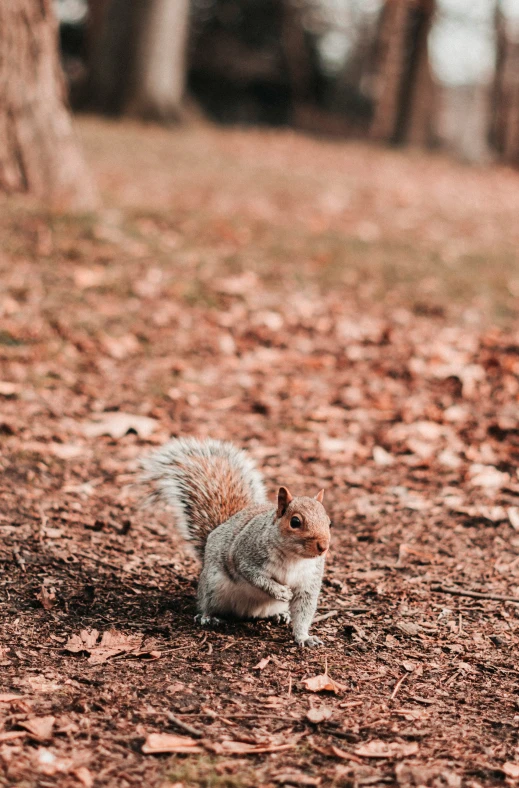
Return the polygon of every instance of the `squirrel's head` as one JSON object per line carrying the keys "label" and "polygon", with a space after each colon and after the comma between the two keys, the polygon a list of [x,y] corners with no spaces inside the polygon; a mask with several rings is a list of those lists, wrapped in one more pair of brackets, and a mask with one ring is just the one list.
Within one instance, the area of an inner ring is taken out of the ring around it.
{"label": "squirrel's head", "polygon": [[328,550],[330,543],[330,519],[323,505],[324,490],[322,490],[314,497],[297,496],[293,497],[286,487],[280,487],[278,494],[278,500],[276,516],[278,520],[280,532],[283,537],[283,541],[289,551],[305,558],[313,558],[322,555]]}

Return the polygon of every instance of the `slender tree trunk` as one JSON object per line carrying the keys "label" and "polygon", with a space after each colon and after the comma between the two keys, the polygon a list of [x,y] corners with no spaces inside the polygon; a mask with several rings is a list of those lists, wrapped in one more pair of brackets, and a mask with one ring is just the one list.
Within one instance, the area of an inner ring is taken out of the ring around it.
{"label": "slender tree trunk", "polygon": [[497,51],[493,96],[491,135],[491,142],[504,160],[514,164],[519,164],[519,34],[498,9],[496,15]]}
{"label": "slender tree trunk", "polygon": [[128,105],[128,111],[141,117],[165,121],[178,120],[180,116],[185,83],[186,59],[186,49],[190,0],[148,0],[141,16],[141,30],[137,46],[132,93]]}
{"label": "slender tree trunk", "polygon": [[435,7],[435,0],[386,0],[380,30],[376,105],[370,135],[376,139],[386,140],[397,144],[407,142],[418,144],[427,144],[432,141],[433,133],[432,129],[435,103],[435,88],[429,64],[427,42]]}
{"label": "slender tree trunk", "polygon": [[72,128],[71,118],[65,102],[65,85],[59,61],[57,41],[57,27],[52,8],[52,0],[0,0],[0,190],[8,193],[25,192],[44,199],[51,207],[82,210],[94,208],[96,200],[94,187],[88,173]]}
{"label": "slender tree trunk", "polygon": [[180,116],[186,76],[186,54],[189,20],[190,0],[90,0],[91,15],[90,56],[91,80],[90,93],[92,104],[107,113],[122,114],[126,113],[149,119],[164,121],[178,120]]}

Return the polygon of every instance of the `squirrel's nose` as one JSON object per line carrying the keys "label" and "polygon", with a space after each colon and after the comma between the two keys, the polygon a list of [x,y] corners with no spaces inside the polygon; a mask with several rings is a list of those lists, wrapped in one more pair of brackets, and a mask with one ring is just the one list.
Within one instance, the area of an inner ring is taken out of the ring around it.
{"label": "squirrel's nose", "polygon": [[328,544],[327,543],[319,542],[319,540],[316,544],[316,548],[319,555],[320,554],[324,553],[328,548]]}

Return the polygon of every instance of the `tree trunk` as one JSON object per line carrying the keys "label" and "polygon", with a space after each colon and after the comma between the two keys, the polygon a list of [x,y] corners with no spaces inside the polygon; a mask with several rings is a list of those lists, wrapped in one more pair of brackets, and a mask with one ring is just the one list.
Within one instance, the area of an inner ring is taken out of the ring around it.
{"label": "tree trunk", "polygon": [[493,95],[492,120],[490,137],[493,145],[504,160],[513,164],[519,164],[519,36],[498,8],[496,15],[497,53]]}
{"label": "tree trunk", "polygon": [[190,0],[147,0],[141,19],[141,29],[137,47],[132,92],[128,105],[128,112],[143,118],[165,121],[178,120],[180,116],[185,83],[186,59],[186,49]]}
{"label": "tree trunk", "polygon": [[376,105],[371,131],[371,137],[399,144],[406,142],[426,145],[432,141],[433,134],[432,130],[435,102],[435,88],[429,64],[427,41],[433,17],[435,4],[434,0],[386,0],[379,35],[379,49]]}
{"label": "tree trunk", "polygon": [[188,31],[190,0],[90,0],[91,17],[89,50],[91,78],[90,95],[92,104],[104,112],[117,114],[126,113],[149,119],[164,121],[177,120],[180,116],[186,76],[186,54]]}
{"label": "tree trunk", "polygon": [[65,103],[65,85],[59,61],[57,41],[57,27],[52,8],[52,0],[0,0],[0,190],[8,193],[25,192],[44,199],[52,207],[64,209],[85,210],[95,207],[95,191],[73,132],[71,118]]}

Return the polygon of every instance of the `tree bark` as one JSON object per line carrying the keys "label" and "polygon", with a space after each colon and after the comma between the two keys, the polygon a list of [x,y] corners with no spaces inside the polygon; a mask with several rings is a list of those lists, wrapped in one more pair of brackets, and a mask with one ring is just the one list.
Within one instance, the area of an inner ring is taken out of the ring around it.
{"label": "tree bark", "polygon": [[428,57],[427,41],[435,9],[435,0],[386,0],[379,35],[379,50],[376,106],[370,134],[373,138],[400,144],[405,142],[426,145],[433,141],[433,122],[436,94]]}
{"label": "tree bark", "polygon": [[8,193],[25,192],[45,200],[50,207],[63,209],[86,210],[96,207],[95,189],[87,170],[72,128],[71,117],[65,102],[65,84],[59,61],[57,38],[57,27],[52,8],[52,0],[0,0],[0,190]]}
{"label": "tree bark", "polygon": [[515,165],[519,164],[519,36],[498,8],[496,15],[497,52],[493,94],[492,117],[490,136],[492,144],[504,160]]}
{"label": "tree bark", "polygon": [[190,0],[149,0],[145,4],[141,17],[140,34],[137,44],[135,68],[131,95],[128,104],[129,113],[148,119],[164,121],[179,120],[181,115],[181,105],[184,92],[186,64],[186,51],[189,15]]}
{"label": "tree bark", "polygon": [[92,105],[109,114],[130,114],[147,119],[162,121],[179,120],[186,76],[186,55],[189,20],[190,0],[88,0],[91,12],[90,39],[90,96]]}

